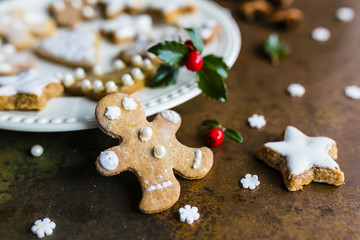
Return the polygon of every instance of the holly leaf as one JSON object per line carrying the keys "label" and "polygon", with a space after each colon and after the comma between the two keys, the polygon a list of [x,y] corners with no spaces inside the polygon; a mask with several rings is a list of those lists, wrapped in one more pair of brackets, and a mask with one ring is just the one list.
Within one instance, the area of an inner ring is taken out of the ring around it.
{"label": "holly leaf", "polygon": [[198,52],[202,53],[203,49],[204,46],[203,41],[200,35],[192,28],[185,28],[185,29],[188,33],[195,48]]}
{"label": "holly leaf", "polygon": [[218,74],[222,76],[223,78],[227,78],[228,76],[228,71],[229,69],[225,62],[224,62],[222,58],[214,55],[208,55],[203,58],[203,66],[209,68],[210,68],[218,72]]}
{"label": "holly leaf", "polygon": [[224,134],[232,140],[240,143],[243,142],[243,138],[240,133],[236,130],[232,129],[226,129],[224,132]]}
{"label": "holly leaf", "polygon": [[271,34],[265,41],[264,45],[264,49],[265,53],[269,56],[273,65],[278,65],[281,58],[282,58],[290,54],[291,50],[289,46],[286,43],[279,41],[278,36],[275,34]]}
{"label": "holly leaf", "polygon": [[183,44],[176,41],[165,41],[157,44],[151,47],[151,48],[147,50],[152,53],[169,65],[179,67],[183,65],[186,57],[189,51],[187,47]]}
{"label": "holly leaf", "polygon": [[201,91],[208,97],[222,102],[226,102],[227,100],[227,91],[225,83],[222,77],[218,73],[218,72],[210,68],[205,68],[203,66],[201,70],[196,72],[196,80]]}
{"label": "holly leaf", "polygon": [[156,72],[153,76],[151,80],[149,85],[151,88],[158,87],[164,87],[176,83],[178,77],[179,69],[178,67],[171,66],[167,64],[163,63],[158,67]]}
{"label": "holly leaf", "polygon": [[206,119],[208,120],[204,120],[202,123],[203,126],[213,128],[217,128],[221,127],[221,126],[220,122],[214,119]]}

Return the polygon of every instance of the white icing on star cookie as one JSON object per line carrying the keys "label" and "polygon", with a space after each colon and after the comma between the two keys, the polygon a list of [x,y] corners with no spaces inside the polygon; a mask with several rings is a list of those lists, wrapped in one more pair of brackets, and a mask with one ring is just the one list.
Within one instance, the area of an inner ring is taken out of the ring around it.
{"label": "white icing on star cookie", "polygon": [[162,112],[161,113],[161,114],[164,118],[173,123],[176,124],[180,121],[180,115],[174,111],[170,110],[166,110]]}
{"label": "white icing on star cookie", "polygon": [[345,88],[345,95],[350,98],[353,99],[360,99],[360,88],[358,86],[354,85],[350,86],[349,86]]}
{"label": "white icing on star cookie", "polygon": [[322,27],[319,27],[315,28],[312,32],[312,37],[315,41],[324,42],[330,39],[330,35],[331,35],[329,30],[326,28]]}
{"label": "white icing on star cookie", "polygon": [[116,169],[118,165],[119,161],[119,160],[115,152],[111,151],[103,151],[105,152],[101,152],[99,159],[101,166],[107,170],[111,171]]}
{"label": "white icing on star cookie", "polygon": [[293,83],[289,85],[287,89],[288,93],[293,97],[302,97],[305,93],[305,89],[302,85],[295,83]]}
{"label": "white icing on star cookie", "polygon": [[249,125],[254,128],[260,129],[261,128],[265,126],[266,125],[266,121],[263,115],[253,114],[252,116],[248,118]]}
{"label": "white icing on star cookie", "polygon": [[119,119],[120,115],[121,115],[121,111],[119,107],[115,106],[108,106],[106,110],[105,115],[108,119],[113,120]]}
{"label": "white icing on star cookie", "polygon": [[287,165],[291,174],[295,175],[299,175],[313,167],[317,167],[328,168],[334,170],[338,168],[338,164],[329,156],[329,151],[332,145],[335,144],[335,141],[327,137],[309,137],[296,128],[291,126],[288,126],[285,131],[284,137],[284,141],[266,143],[265,146],[273,150],[286,157]]}
{"label": "white icing on star cookie", "polygon": [[137,106],[137,105],[133,98],[131,97],[125,97],[122,102],[122,105],[124,109],[128,111],[132,110],[136,110]]}

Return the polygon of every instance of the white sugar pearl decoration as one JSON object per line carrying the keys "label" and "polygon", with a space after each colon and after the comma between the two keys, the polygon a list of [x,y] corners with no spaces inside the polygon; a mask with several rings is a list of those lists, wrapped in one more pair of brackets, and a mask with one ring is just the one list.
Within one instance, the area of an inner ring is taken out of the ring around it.
{"label": "white sugar pearl decoration", "polygon": [[160,145],[156,145],[154,148],[154,156],[159,159],[163,158],[165,155],[166,154],[166,150],[164,146]]}
{"label": "white sugar pearl decoration", "polygon": [[319,27],[315,28],[312,32],[312,37],[315,41],[324,42],[328,40],[329,40],[331,35],[329,30],[326,28],[322,27]]}
{"label": "white sugar pearl decoration", "polygon": [[130,86],[134,84],[134,82],[130,74],[124,74],[122,77],[122,79],[123,85],[128,86]]}
{"label": "white sugar pearl decoration", "polygon": [[104,89],[103,82],[99,80],[95,80],[93,83],[93,89],[95,93],[102,91]]}
{"label": "white sugar pearl decoration", "polygon": [[80,78],[86,77],[85,76],[85,72],[83,68],[77,68],[75,71],[75,77],[79,79]]}
{"label": "white sugar pearl decoration", "polygon": [[83,91],[88,91],[92,89],[92,85],[90,80],[86,79],[84,79],[81,84],[81,87]]}
{"label": "white sugar pearl decoration", "polygon": [[139,67],[143,64],[143,60],[141,56],[139,55],[134,55],[132,58],[132,64],[136,66],[140,66]]}
{"label": "white sugar pearl decoration", "polygon": [[106,92],[111,93],[111,92],[115,92],[117,90],[117,86],[114,81],[108,81],[108,83],[107,81],[105,85],[106,89]]}
{"label": "white sugar pearl decoration", "polygon": [[125,68],[126,66],[124,62],[122,60],[118,59],[114,61],[113,66],[115,70],[121,70]]}
{"label": "white sugar pearl decoration", "polygon": [[12,70],[12,66],[8,63],[0,63],[0,73],[7,74],[5,73],[10,73]]}
{"label": "white sugar pearl decoration", "polygon": [[355,12],[352,8],[346,7],[342,7],[338,9],[335,14],[337,19],[343,22],[349,22],[353,20],[355,16]]}
{"label": "white sugar pearl decoration", "polygon": [[66,73],[63,78],[62,81],[65,87],[69,87],[70,86],[75,82],[75,78],[74,78],[73,74],[69,73]]}
{"label": "white sugar pearl decoration", "polygon": [[360,99],[360,88],[358,86],[354,85],[350,86],[349,86],[345,88],[345,94],[348,98],[355,99]]}
{"label": "white sugar pearl decoration", "polygon": [[104,74],[103,73],[103,69],[100,65],[96,65],[93,70],[94,74],[99,76],[100,75]]}
{"label": "white sugar pearl decoration", "polygon": [[135,80],[141,80],[145,77],[144,76],[140,68],[136,67],[137,68],[133,68],[131,71],[131,74]]}
{"label": "white sugar pearl decoration", "polygon": [[289,85],[287,89],[288,93],[293,97],[302,97],[305,93],[306,90],[305,89],[303,86],[297,83],[293,83]]}
{"label": "white sugar pearl decoration", "polygon": [[42,146],[40,145],[36,145],[32,146],[31,150],[31,154],[35,157],[39,157],[43,154],[44,150]]}
{"label": "white sugar pearl decoration", "polygon": [[141,141],[145,142],[146,141],[150,140],[153,134],[153,130],[149,127],[145,127],[141,129],[139,137]]}
{"label": "white sugar pearl decoration", "polygon": [[152,69],[153,66],[151,60],[149,59],[144,59],[143,64],[143,68],[148,69],[148,70]]}
{"label": "white sugar pearl decoration", "polygon": [[118,165],[119,161],[119,160],[115,152],[111,151],[105,151],[100,153],[99,161],[102,167],[107,170],[111,171],[116,169]]}

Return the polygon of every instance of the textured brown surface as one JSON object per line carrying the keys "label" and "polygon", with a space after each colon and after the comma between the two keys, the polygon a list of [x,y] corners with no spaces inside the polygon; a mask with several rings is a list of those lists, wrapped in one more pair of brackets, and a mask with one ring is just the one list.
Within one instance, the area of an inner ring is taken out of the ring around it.
{"label": "textured brown surface", "polygon": [[[0,233],[2,239],[36,239],[29,230],[34,220],[47,216],[56,222],[57,226],[52,237],[46,239],[267,239],[360,239],[360,165],[359,161],[360,151],[359,141],[360,131],[360,102],[345,98],[343,90],[348,85],[359,84],[360,40],[360,15],[351,23],[340,23],[334,17],[335,10],[345,4],[354,8],[356,12],[360,11],[360,1],[297,0],[294,5],[304,11],[304,20],[296,31],[281,32],[280,37],[292,45],[294,52],[274,68],[258,51],[259,44],[274,30],[258,24],[239,23],[242,32],[243,42],[241,53],[228,78],[229,102],[225,104],[212,101],[200,96],[174,109],[182,115],[182,125],[177,134],[179,141],[189,146],[198,147],[204,144],[200,124],[205,118],[218,118],[224,125],[241,130],[245,140],[241,145],[225,139],[222,145],[214,149],[214,166],[204,179],[192,181],[179,178],[181,189],[179,201],[170,209],[157,214],[147,215],[140,212],[137,207],[141,199],[141,189],[136,177],[128,171],[112,177],[104,177],[97,173],[94,164],[97,155],[103,150],[117,144],[118,140],[110,138],[99,130],[94,130],[66,133],[25,133],[0,131],[0,217]],[[300,191],[290,193],[285,187],[281,174],[255,158],[255,151],[266,142],[280,140],[280,132],[288,125],[296,126],[307,134],[327,136],[337,141],[338,147],[338,162],[346,177],[345,184],[339,187],[313,182]],[[178,209],[186,204],[199,207],[200,219],[191,226],[179,222]],[[311,29],[318,26],[329,27],[333,37],[326,43],[313,42],[310,36]],[[257,174],[261,183],[254,191],[241,188],[239,181],[247,173]],[[250,129],[246,119],[254,113],[263,114],[268,122],[262,130]],[[292,98],[287,95],[286,88],[291,82],[299,82],[306,87],[306,94],[301,98]],[[44,145],[45,153],[39,158],[33,158],[28,153],[31,146],[38,143]],[[231,1],[220,1],[225,6],[235,8],[236,3]]]}

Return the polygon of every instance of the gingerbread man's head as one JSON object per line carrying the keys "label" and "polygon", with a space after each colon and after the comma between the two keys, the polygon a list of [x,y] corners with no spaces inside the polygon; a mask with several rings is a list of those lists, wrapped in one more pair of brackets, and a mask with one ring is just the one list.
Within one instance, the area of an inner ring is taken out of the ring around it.
{"label": "gingerbread man's head", "polygon": [[122,139],[121,144],[106,150],[101,153],[96,162],[97,171],[106,176],[116,175],[123,171],[128,170],[133,171],[137,176],[140,182],[143,194],[143,198],[140,204],[140,210],[146,213],[153,213],[161,211],[171,207],[178,199],[180,194],[180,186],[174,175],[174,172],[183,177],[189,179],[198,179],[203,177],[208,173],[212,166],[213,162],[213,155],[210,149],[204,147],[199,149],[186,147],[177,140],[175,135],[181,123],[181,119],[179,114],[173,111],[169,110],[164,111],[156,116],[153,122],[146,121],[145,111],[139,102],[126,94],[116,93],[104,97],[98,104],[96,110],[96,117],[100,128],[107,134],[115,138]]}

